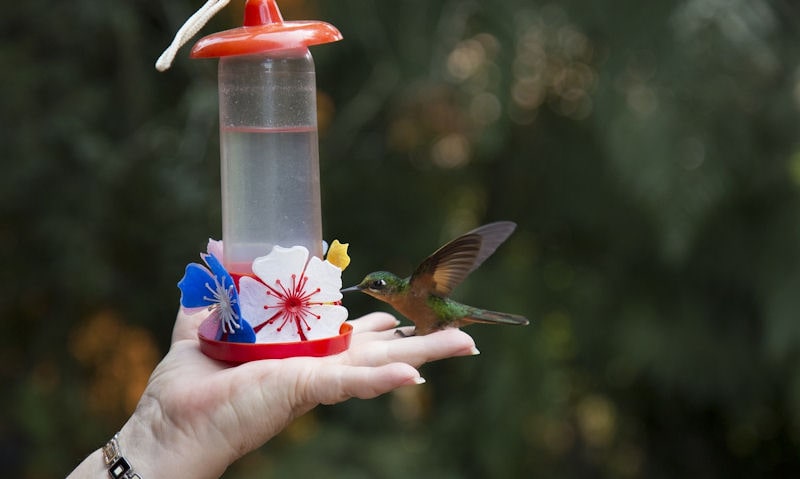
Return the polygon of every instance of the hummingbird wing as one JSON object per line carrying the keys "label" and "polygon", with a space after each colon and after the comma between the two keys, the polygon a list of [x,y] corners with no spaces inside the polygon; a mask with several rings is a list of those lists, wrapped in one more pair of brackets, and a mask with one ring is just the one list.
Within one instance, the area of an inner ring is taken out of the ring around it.
{"label": "hummingbird wing", "polygon": [[516,227],[515,222],[501,221],[485,225],[468,232],[454,239],[440,248],[422,262],[412,274],[409,281],[412,289],[420,288],[438,296],[445,297],[449,296],[454,288],[459,284],[473,271],[477,268],[509,237]]}

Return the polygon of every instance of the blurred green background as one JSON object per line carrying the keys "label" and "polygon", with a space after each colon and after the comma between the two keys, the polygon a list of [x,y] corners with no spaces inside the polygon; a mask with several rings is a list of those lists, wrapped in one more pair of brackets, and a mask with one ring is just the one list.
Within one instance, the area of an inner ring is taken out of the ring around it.
{"label": "blurred green background", "polygon": [[[470,327],[482,356],[447,360],[422,367],[428,384],[370,400],[319,408],[228,470],[225,477],[438,478],[546,478],[799,477],[800,466],[800,6],[789,0],[578,1],[492,0],[282,0],[284,19],[324,19],[341,29],[345,41],[313,48],[318,76],[324,228],[326,238],[350,242],[353,262],[342,278],[350,285],[378,267],[404,274],[445,240],[485,222],[507,218],[520,224],[516,234],[457,291],[456,297],[484,307],[524,314],[534,320],[528,328]],[[152,64],[201,0],[77,0],[66,2],[27,0],[0,4],[3,173],[0,177],[0,245],[3,261],[0,301],[0,470],[4,477],[62,477],[117,429],[133,409],[154,364],[165,354],[178,301],[177,281],[211,237],[221,236],[215,60],[189,60],[187,46],[167,73],[156,73]],[[204,34],[241,25],[243,1],[236,0],[203,30]],[[384,306],[368,297],[346,297],[353,318]]]}

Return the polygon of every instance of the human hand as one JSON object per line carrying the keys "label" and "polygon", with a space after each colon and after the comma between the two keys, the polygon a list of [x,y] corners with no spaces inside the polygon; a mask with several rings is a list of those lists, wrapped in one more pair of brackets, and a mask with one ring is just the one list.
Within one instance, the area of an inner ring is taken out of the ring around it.
{"label": "human hand", "polygon": [[120,431],[120,442],[124,455],[143,478],[172,477],[219,477],[230,464],[243,455],[259,447],[286,427],[292,420],[320,404],[335,404],[351,397],[372,398],[400,387],[424,382],[416,368],[426,362],[448,357],[478,354],[470,335],[456,329],[448,329],[424,336],[402,338],[395,334],[396,318],[386,313],[373,313],[352,321],[353,333],[350,349],[337,355],[317,358],[309,357],[256,361],[233,367],[205,356],[199,349],[197,328],[207,315],[206,311],[192,315],[180,310],[176,321],[170,350],[154,371],[134,414]]}

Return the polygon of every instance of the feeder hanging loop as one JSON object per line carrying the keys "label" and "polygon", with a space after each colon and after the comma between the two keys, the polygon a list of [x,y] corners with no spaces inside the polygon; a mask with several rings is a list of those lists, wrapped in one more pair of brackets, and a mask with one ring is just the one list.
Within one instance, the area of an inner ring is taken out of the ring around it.
{"label": "feeder hanging loop", "polygon": [[172,42],[156,61],[155,66],[158,71],[162,72],[169,69],[180,48],[202,29],[205,24],[215,15],[228,4],[230,0],[208,0],[205,4],[186,21],[177,32]]}

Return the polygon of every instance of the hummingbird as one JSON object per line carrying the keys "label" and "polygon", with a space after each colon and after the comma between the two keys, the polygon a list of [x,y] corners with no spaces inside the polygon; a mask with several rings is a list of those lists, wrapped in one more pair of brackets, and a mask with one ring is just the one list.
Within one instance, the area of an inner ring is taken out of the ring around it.
{"label": "hummingbird", "polygon": [[360,291],[387,303],[415,324],[414,335],[424,335],[448,327],[460,327],[470,323],[525,325],[530,324],[527,318],[518,315],[486,310],[460,303],[449,298],[452,290],[477,268],[509,237],[516,227],[515,222],[501,221],[484,225],[455,238],[437,250],[423,261],[408,278],[402,278],[390,272],[380,271],[369,273],[359,284],[341,290],[341,292]]}

